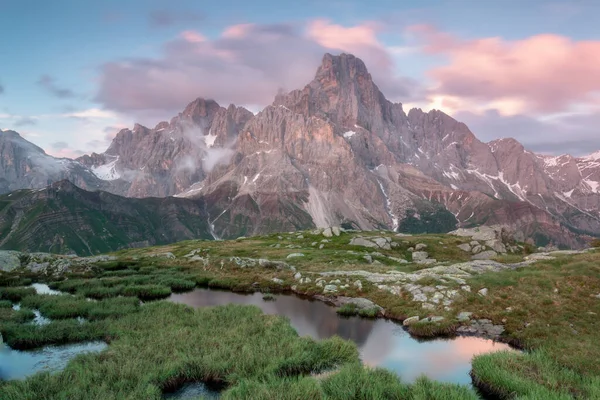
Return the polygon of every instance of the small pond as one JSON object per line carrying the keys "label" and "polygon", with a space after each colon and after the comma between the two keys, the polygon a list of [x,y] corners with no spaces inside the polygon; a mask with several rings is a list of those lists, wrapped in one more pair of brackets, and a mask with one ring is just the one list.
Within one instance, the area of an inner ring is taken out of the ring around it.
{"label": "small pond", "polygon": [[24,351],[14,350],[0,342],[0,380],[22,379],[41,371],[55,371],[63,369],[71,359],[80,354],[94,352],[99,352],[103,350],[107,347],[106,343],[98,341],[99,342],[91,342],[60,346],[48,346],[40,349],[29,351]]}
{"label": "small pond", "polygon": [[171,295],[168,300],[177,303],[181,303],[196,307],[213,306],[233,303],[259,306],[266,314],[275,314],[288,317],[292,325],[301,336],[308,335],[316,339],[324,339],[335,335],[354,341],[359,349],[362,361],[367,365],[384,367],[397,373],[406,382],[411,382],[423,374],[434,380],[462,384],[471,384],[470,371],[472,357],[478,354],[510,349],[509,345],[475,337],[462,337],[421,341],[411,337],[399,324],[384,319],[365,319],[357,317],[346,318],[338,315],[335,308],[322,302],[303,299],[292,295],[276,295],[276,301],[263,301],[263,293],[245,294],[205,289],[197,289],[191,292]]}

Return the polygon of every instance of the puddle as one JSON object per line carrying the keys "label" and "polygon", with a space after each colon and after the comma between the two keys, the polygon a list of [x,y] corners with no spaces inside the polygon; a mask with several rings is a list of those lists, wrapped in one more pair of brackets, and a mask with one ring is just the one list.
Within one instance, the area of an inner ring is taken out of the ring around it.
{"label": "puddle", "polygon": [[107,344],[103,342],[88,342],[75,344],[59,346],[48,346],[38,350],[26,351],[15,350],[9,347],[4,344],[0,343],[0,380],[22,379],[41,371],[58,371],[64,368],[71,359],[80,354],[94,352],[100,352],[106,348]]}
{"label": "puddle", "polygon": [[413,382],[421,373],[434,380],[462,384],[471,384],[470,372],[472,357],[478,354],[510,349],[509,345],[475,337],[459,337],[452,339],[438,339],[430,341],[419,341],[413,338],[397,323],[381,319],[372,320],[355,317],[347,318],[341,317],[336,313],[336,309],[321,302],[304,299],[291,295],[276,295],[276,301],[264,301],[261,293],[245,294],[205,289],[197,289],[191,292],[171,295],[168,300],[177,303],[181,303],[196,307],[223,305],[228,303],[255,305],[259,307],[267,314],[275,314],[288,317],[291,324],[301,336],[308,335],[316,339],[323,339],[336,335],[355,342],[359,349],[362,361],[367,365],[384,367],[395,372],[406,382]]}

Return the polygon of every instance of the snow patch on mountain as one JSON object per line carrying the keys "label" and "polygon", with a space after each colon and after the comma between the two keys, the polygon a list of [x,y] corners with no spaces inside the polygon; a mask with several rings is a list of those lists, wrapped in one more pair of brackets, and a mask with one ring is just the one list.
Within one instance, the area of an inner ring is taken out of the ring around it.
{"label": "snow patch on mountain", "polygon": [[100,179],[107,181],[111,181],[119,179],[121,176],[116,169],[116,164],[120,158],[117,156],[110,162],[106,164],[94,167],[90,169],[93,174]]}

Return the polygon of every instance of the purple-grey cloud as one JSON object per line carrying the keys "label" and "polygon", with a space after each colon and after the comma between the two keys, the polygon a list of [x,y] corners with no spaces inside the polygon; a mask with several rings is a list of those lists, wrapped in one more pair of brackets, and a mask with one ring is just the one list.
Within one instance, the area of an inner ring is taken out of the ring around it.
{"label": "purple-grey cloud", "polygon": [[36,118],[30,117],[21,117],[15,121],[14,125],[17,127],[27,126],[36,125],[38,121],[37,120]]}
{"label": "purple-grey cloud", "polygon": [[54,142],[49,145],[55,150],[60,150],[64,149],[69,148],[69,144],[63,141],[57,141],[59,142]]}
{"label": "purple-grey cloud", "polygon": [[[101,68],[100,89],[95,99],[107,109],[136,115],[160,115],[161,120],[171,116],[197,97],[212,98],[222,104],[234,103],[239,105],[264,106],[271,103],[279,89],[290,90],[304,87],[313,77],[324,54],[333,50],[351,52],[365,61],[375,81],[386,95],[392,98],[402,96],[403,100],[411,100],[417,86],[415,82],[405,78],[394,76],[392,63],[385,53],[384,48],[373,40],[355,45],[351,42],[338,44],[334,37],[323,38],[307,35],[302,27],[290,24],[258,25],[247,24],[229,27],[216,39],[210,40],[193,31],[183,32],[180,37],[165,44],[161,56],[157,58],[136,58],[108,63]],[[337,27],[335,33],[343,35],[344,30],[352,28]]]}
{"label": "purple-grey cloud", "polygon": [[467,124],[473,133],[482,141],[489,141],[500,138],[512,137],[518,140],[529,150],[540,153],[557,155],[566,153],[576,156],[589,154],[600,149],[600,112],[585,114],[577,114],[549,119],[541,120],[525,115],[503,116],[495,110],[489,110],[481,115],[468,112],[461,112],[454,114],[455,118]]}
{"label": "purple-grey cloud", "polygon": [[169,10],[164,9],[160,10],[154,10],[149,13],[149,23],[153,26],[165,27],[174,25],[182,23],[192,23],[201,21],[205,18],[203,15],[193,11],[181,11],[177,12]]}
{"label": "purple-grey cloud", "polygon": [[47,91],[54,96],[62,99],[67,98],[71,98],[75,96],[74,92],[69,89],[60,87],[56,85],[54,78],[44,73],[37,82],[38,85]]}

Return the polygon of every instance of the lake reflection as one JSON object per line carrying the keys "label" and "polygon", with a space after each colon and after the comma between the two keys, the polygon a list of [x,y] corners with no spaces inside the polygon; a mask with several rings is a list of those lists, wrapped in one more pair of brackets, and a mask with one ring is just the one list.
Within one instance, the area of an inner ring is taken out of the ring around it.
{"label": "lake reflection", "polygon": [[197,289],[191,292],[180,294],[173,294],[168,300],[197,307],[222,305],[232,303],[259,306],[265,313],[287,316],[291,324],[301,336],[308,335],[316,339],[324,339],[335,335],[351,340],[357,344],[363,361],[367,365],[384,367],[394,371],[401,376],[404,381],[409,382],[424,374],[432,379],[447,382],[469,384],[471,380],[468,374],[471,368],[471,358],[477,354],[510,349],[509,345],[475,337],[462,337],[446,340],[442,339],[424,342],[420,342],[413,338],[396,323],[380,319],[372,320],[355,317],[345,318],[338,316],[335,309],[322,302],[302,299],[291,295],[276,295],[276,301],[263,301],[261,292],[248,295],[216,290]]}

